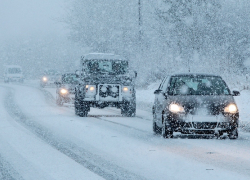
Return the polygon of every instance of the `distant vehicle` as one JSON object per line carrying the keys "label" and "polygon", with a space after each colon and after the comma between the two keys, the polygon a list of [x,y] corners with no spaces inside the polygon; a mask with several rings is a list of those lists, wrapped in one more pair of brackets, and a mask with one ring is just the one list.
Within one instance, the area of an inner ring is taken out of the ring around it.
{"label": "distant vehicle", "polygon": [[201,74],[176,74],[164,78],[158,89],[154,92],[155,96],[155,101],[153,107],[153,131],[156,133],[161,133],[164,138],[173,138],[173,132],[180,132],[184,134],[213,134],[219,137],[226,133],[230,139],[234,139],[238,138],[238,126],[239,112],[233,96],[237,96],[240,94],[237,90],[231,92],[227,85],[220,76]]}
{"label": "distant vehicle", "polygon": [[42,78],[40,80],[40,86],[42,87],[49,86],[53,86],[56,84],[54,84],[55,82],[60,80],[61,76],[59,72],[55,70],[51,69],[48,69],[44,70]]}
{"label": "distant vehicle", "polygon": [[22,82],[20,83],[24,82],[24,78],[22,70],[22,67],[21,66],[13,65],[7,65],[6,67],[5,65],[4,72],[4,81],[5,83],[12,82]]}
{"label": "distant vehicle", "polygon": [[118,55],[111,54],[97,53],[92,53],[87,55],[81,59],[81,70],[80,77],[81,81],[80,85],[76,86],[75,103],[75,114],[85,118],[90,110],[90,107],[95,107],[102,108],[110,106],[120,108],[122,115],[127,116],[135,116],[136,110],[136,94],[134,85],[136,74],[136,72],[130,73],[128,60]]}
{"label": "distant vehicle", "polygon": [[79,81],[76,74],[74,73],[66,73],[62,75],[61,79],[62,80],[54,83],[57,85],[56,94],[56,101],[57,105],[62,106],[64,102],[65,103],[74,103],[75,95],[75,87],[79,82]]}

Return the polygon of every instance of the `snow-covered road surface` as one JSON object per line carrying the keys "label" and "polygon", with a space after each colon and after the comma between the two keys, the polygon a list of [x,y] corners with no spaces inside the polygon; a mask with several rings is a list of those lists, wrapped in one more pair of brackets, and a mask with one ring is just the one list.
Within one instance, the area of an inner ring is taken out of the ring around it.
{"label": "snow-covered road surface", "polygon": [[250,179],[250,133],[240,131],[239,140],[230,140],[182,138],[164,139],[159,136],[153,135],[152,130],[152,117],[151,112],[139,109],[137,111],[137,117],[131,118],[120,116],[120,110],[111,108],[101,109],[92,109],[88,117],[84,118],[75,116],[73,107],[67,106],[61,107],[55,106],[55,101],[52,94],[47,91],[31,85],[5,84],[0,84],[0,112],[1,116],[0,121],[0,179],[56,179],[56,180],[67,179],[170,179]]}

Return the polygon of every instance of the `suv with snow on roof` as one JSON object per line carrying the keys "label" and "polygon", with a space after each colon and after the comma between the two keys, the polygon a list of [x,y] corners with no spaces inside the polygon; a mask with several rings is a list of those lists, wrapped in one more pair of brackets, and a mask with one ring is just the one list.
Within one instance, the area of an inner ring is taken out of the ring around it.
{"label": "suv with snow on roof", "polygon": [[90,107],[95,107],[102,108],[110,106],[120,108],[123,116],[135,116],[136,110],[136,95],[135,91],[134,82],[136,76],[136,72],[130,73],[128,60],[118,55],[111,54],[97,53],[92,53],[87,55],[81,59],[80,83],[75,89],[75,111],[76,115],[83,117],[87,117],[89,110],[90,112]]}

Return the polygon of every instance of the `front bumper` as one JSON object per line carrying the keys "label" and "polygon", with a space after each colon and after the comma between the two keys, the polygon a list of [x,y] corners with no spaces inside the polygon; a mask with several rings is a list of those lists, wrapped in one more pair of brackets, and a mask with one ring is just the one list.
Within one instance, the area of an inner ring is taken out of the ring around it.
{"label": "front bumper", "polygon": [[167,120],[165,123],[175,132],[180,132],[186,134],[214,134],[227,132],[234,128],[238,128],[238,115],[230,116],[218,115],[220,116],[182,116],[174,114],[170,115],[172,116],[168,116]]}
{"label": "front bumper", "polygon": [[64,95],[60,95],[60,96],[62,99],[64,103],[74,103],[75,99],[75,94],[71,93],[70,94]]}
{"label": "front bumper", "polygon": [[[94,96],[93,94],[91,95],[86,93],[84,99],[84,101],[89,101],[98,103],[99,102],[106,102],[121,103],[124,101],[130,101],[134,99],[134,96],[132,92],[130,93],[126,93],[122,91],[122,86],[119,84],[100,84],[96,86],[98,87],[97,88],[96,93]],[[105,91],[101,90],[103,89],[104,86]],[[111,90],[114,88],[115,88],[115,91]]]}

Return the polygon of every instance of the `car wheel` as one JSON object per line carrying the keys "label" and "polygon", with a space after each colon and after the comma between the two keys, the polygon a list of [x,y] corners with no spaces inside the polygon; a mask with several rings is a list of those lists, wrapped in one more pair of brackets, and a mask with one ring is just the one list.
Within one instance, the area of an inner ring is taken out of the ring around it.
{"label": "car wheel", "polygon": [[7,79],[4,80],[5,83],[9,83],[9,79],[5,80]]}
{"label": "car wheel", "polygon": [[218,134],[215,134],[217,138],[218,139],[222,139],[223,137],[223,132],[219,131]]}
{"label": "car wheel", "polygon": [[89,102],[83,102],[85,101],[81,102],[80,101],[78,108],[79,106],[78,110],[79,109],[78,111],[78,115],[81,117],[87,117],[88,115],[89,109],[90,111],[90,106]]}
{"label": "car wheel", "polygon": [[62,98],[59,96],[56,98],[56,103],[58,106],[62,106],[63,104]]}
{"label": "car wheel", "polygon": [[74,103],[75,107],[75,115],[77,115],[78,117],[79,113],[79,108],[78,101],[76,99]]}
{"label": "car wheel", "polygon": [[237,139],[238,137],[238,129],[236,128],[234,128],[228,132],[229,139]]}
{"label": "car wheel", "polygon": [[156,123],[157,122],[153,122],[153,132],[156,134],[161,134],[162,128],[158,127]]}
{"label": "car wheel", "polygon": [[161,130],[163,129],[156,125],[158,124],[155,122],[156,118],[155,119],[156,116],[154,112],[153,113],[153,132],[156,134],[161,134],[162,133]]}
{"label": "car wheel", "polygon": [[173,138],[173,131],[172,131],[170,126],[168,126],[164,123],[163,127],[162,128],[162,134],[163,138]]}
{"label": "car wheel", "polygon": [[46,86],[44,84],[40,84],[40,87],[43,88]]}
{"label": "car wheel", "polygon": [[135,117],[136,113],[136,103],[134,102],[124,102],[121,108],[121,114],[124,116],[131,117]]}

